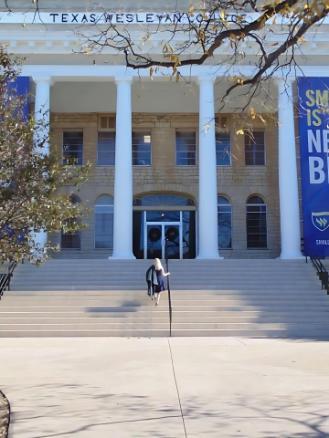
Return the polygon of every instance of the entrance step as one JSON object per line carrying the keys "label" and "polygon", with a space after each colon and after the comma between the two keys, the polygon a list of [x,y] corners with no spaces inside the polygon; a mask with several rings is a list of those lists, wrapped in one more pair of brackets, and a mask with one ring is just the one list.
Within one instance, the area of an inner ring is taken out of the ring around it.
{"label": "entrance step", "polygon": [[[57,336],[169,336],[169,323],[167,294],[163,293],[159,306],[155,306],[153,301],[146,296],[144,291],[125,292],[121,291],[99,292],[40,292],[14,292],[6,294],[0,304],[0,337],[18,336],[22,337]],[[305,303],[282,302],[274,305],[270,302],[248,301],[248,297],[243,294],[233,297],[234,305],[218,298],[219,292],[206,292],[207,298],[203,305],[195,305],[203,299],[203,291],[173,291],[172,303],[173,309],[172,336],[237,336],[260,337],[280,337],[329,339],[329,301],[323,301],[321,293],[315,294],[312,306]]]}
{"label": "entrance step", "polygon": [[[171,287],[176,290],[238,290],[263,291],[276,289],[277,291],[287,293],[291,290],[297,293],[302,293],[318,285],[312,266],[301,261],[268,260],[228,260],[214,261],[192,260],[169,260],[169,266]],[[13,290],[139,290],[145,289],[145,271],[152,261],[146,260],[135,260],[123,261],[103,259],[79,259],[69,260],[53,259],[38,268],[27,264],[21,265],[16,269],[12,284]]]}
{"label": "entrance step", "polygon": [[[170,278],[173,313],[172,336],[223,336],[278,337],[329,339],[329,298],[321,289],[313,267],[303,261],[266,260],[230,260],[212,261],[190,260],[169,260]],[[118,261],[114,260],[57,260],[51,260],[41,267],[34,267],[27,264],[20,265],[15,273],[11,292],[6,292],[0,303],[0,336],[165,336],[169,336],[168,293],[163,291],[158,307],[146,294],[145,272],[151,261],[145,260]]]}

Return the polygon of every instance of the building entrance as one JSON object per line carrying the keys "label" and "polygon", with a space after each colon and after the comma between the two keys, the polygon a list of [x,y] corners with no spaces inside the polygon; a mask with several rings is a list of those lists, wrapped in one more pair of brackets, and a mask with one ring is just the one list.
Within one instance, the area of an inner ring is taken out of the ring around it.
{"label": "building entrance", "polygon": [[167,258],[178,259],[195,258],[195,208],[193,200],[179,195],[163,194],[151,194],[134,198],[133,231],[133,246],[135,258],[142,258],[149,259],[158,258],[162,259]]}
{"label": "building entrance", "polygon": [[182,241],[181,222],[166,222],[158,223],[146,222],[146,226],[144,250],[144,258],[150,259],[155,258],[166,259],[164,258],[178,259],[182,259]]}

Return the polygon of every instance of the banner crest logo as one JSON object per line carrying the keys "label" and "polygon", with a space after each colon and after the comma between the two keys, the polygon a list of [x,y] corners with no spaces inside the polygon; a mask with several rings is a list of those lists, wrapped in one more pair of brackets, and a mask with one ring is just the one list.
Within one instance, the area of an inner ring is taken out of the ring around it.
{"label": "banner crest logo", "polygon": [[319,230],[320,231],[325,231],[329,226],[329,212],[312,212],[312,220],[313,226]]}

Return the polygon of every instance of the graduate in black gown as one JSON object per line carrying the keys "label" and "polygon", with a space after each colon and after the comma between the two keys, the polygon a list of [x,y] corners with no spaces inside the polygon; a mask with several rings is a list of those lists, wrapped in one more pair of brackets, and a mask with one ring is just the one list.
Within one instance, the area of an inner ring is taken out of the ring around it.
{"label": "graduate in black gown", "polygon": [[156,302],[155,304],[158,305],[159,303],[160,297],[160,293],[164,290],[166,289],[165,284],[165,277],[169,275],[170,275],[170,272],[166,273],[162,265],[160,260],[158,258],[154,258],[154,265],[155,271],[157,278],[157,283],[159,283],[155,286]]}

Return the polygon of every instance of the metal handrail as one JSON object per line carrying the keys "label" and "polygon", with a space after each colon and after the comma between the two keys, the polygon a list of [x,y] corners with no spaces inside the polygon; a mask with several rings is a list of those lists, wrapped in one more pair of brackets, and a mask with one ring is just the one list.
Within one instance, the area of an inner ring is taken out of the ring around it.
{"label": "metal handrail", "polygon": [[17,265],[17,263],[13,261],[11,261],[8,266],[7,273],[4,273],[0,274],[0,300],[5,290],[10,290],[10,284],[13,273]]}
{"label": "metal handrail", "polygon": [[[165,278],[167,278],[167,284],[168,296],[169,316],[169,330],[170,338],[172,335],[172,308],[171,295],[169,275]],[[168,242],[166,237],[165,244],[165,253],[166,259],[165,257],[166,269],[167,274],[169,271],[169,263],[167,255],[167,244]]]}
{"label": "metal handrail", "polygon": [[312,264],[316,270],[319,278],[321,282],[322,289],[326,289],[327,293],[328,296],[329,294],[329,274],[327,270],[321,261],[321,259],[316,257],[310,257]]}

